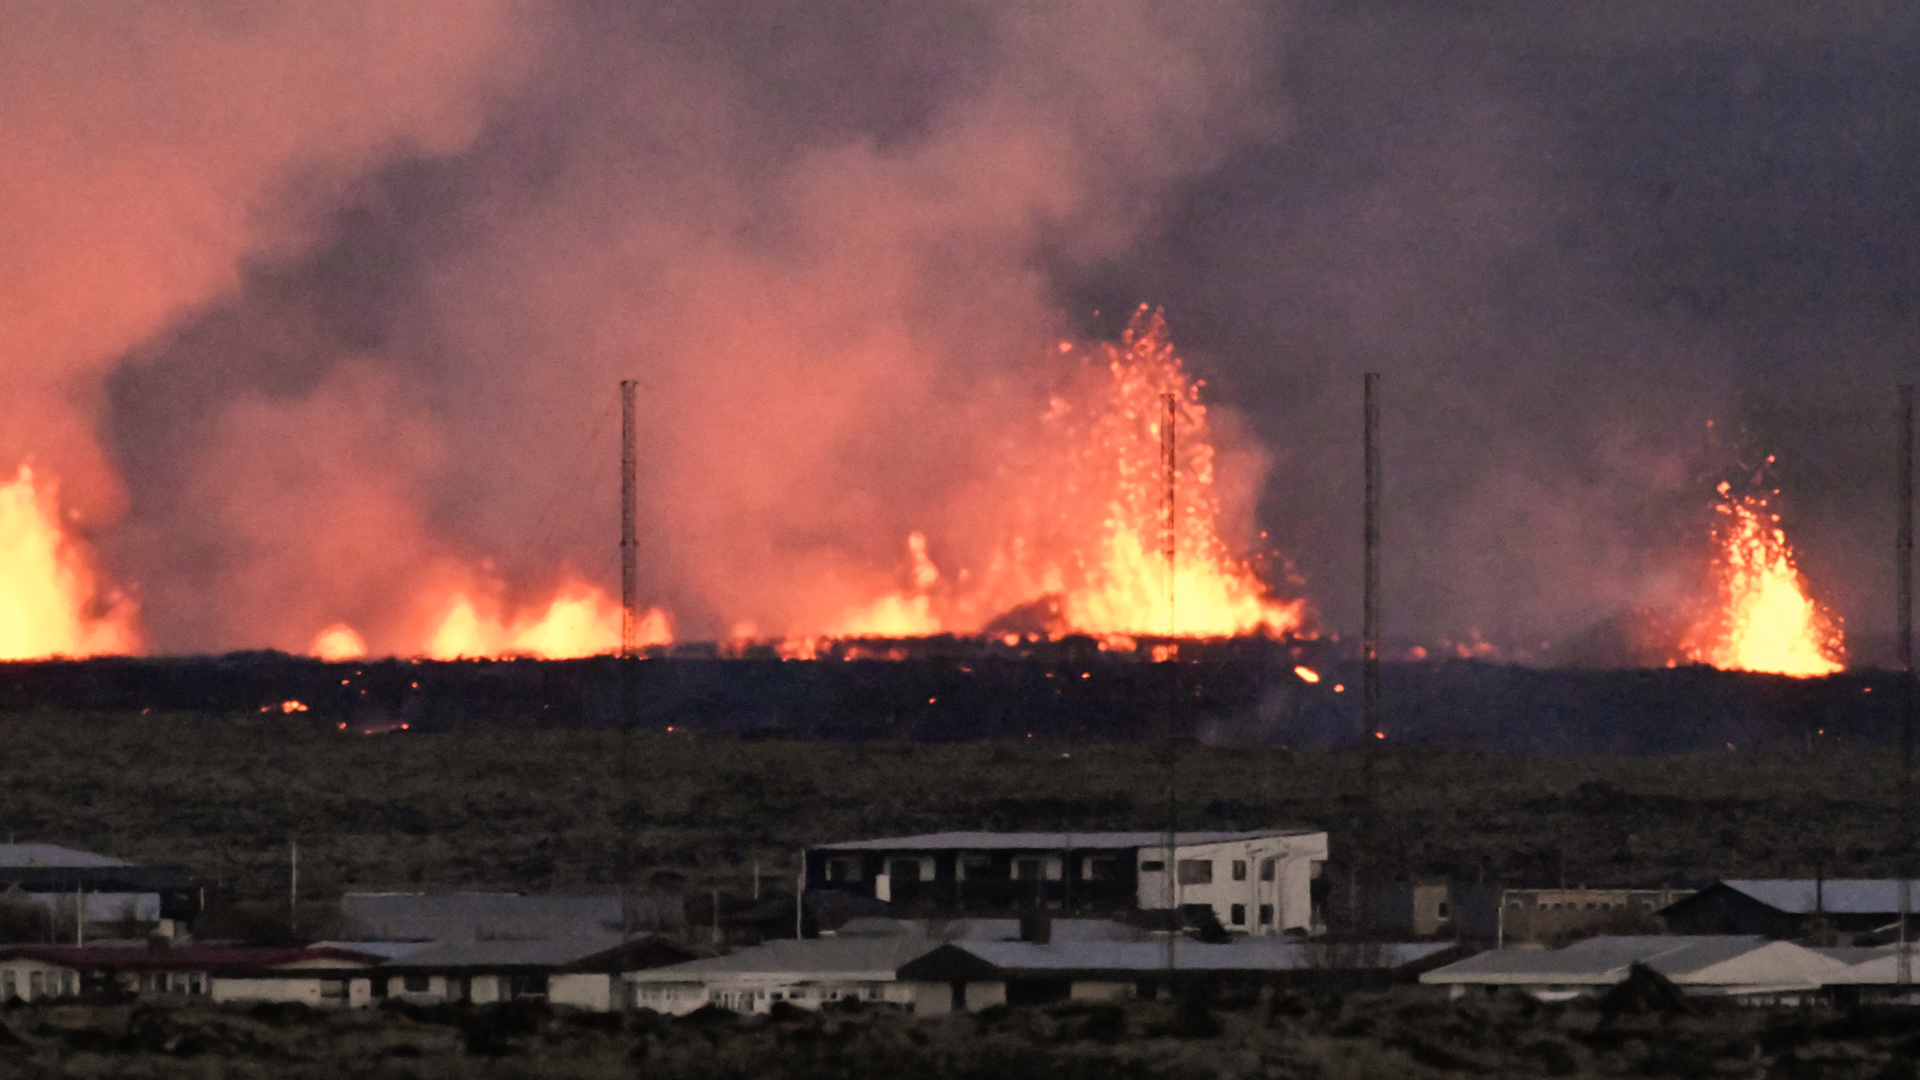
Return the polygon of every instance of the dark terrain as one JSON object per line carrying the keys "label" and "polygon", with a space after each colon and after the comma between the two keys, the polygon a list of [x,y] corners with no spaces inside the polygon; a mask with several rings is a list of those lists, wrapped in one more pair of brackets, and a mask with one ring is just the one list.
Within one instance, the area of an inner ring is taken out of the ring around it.
{"label": "dark terrain", "polygon": [[[951,829],[1115,829],[1164,827],[1169,754],[1165,742],[1090,735],[925,743],[890,736],[855,743],[780,737],[489,723],[455,731],[343,728],[305,714],[95,713],[42,709],[6,715],[7,752],[0,760],[0,829],[11,835],[194,868],[217,900],[285,897],[289,841],[300,842],[302,899],[322,901],[348,889],[490,885],[534,891],[612,890],[624,826],[641,888],[660,893],[750,892],[756,862],[771,889],[790,881],[799,847],[823,841]],[[1373,753],[1181,744],[1174,758],[1182,827],[1247,828],[1296,823],[1330,831],[1335,891],[1354,866],[1381,877],[1446,874],[1514,885],[1698,882],[1721,876],[1876,876],[1892,871],[1900,756],[1892,747],[1821,737],[1764,751],[1730,748],[1661,756],[1543,755],[1426,749],[1384,739]],[[1379,794],[1369,811],[1367,771]]]}
{"label": "dark terrain", "polygon": [[1920,1024],[1910,1009],[1738,1009],[1616,994],[1599,1002],[1547,1006],[1515,994],[1450,1002],[1415,986],[1385,991],[1340,993],[1273,990],[1211,1001],[1065,1004],[923,1020],[880,1009],[738,1018],[717,1011],[671,1021],[652,1014],[553,1016],[538,1006],[314,1012],[295,1006],[212,1007],[84,1006],[13,1007],[0,1012],[0,1069],[10,1076],[293,1078],[609,1078],[887,1078],[896,1077],[1063,1080],[1115,1077],[1388,1080],[1435,1077],[1672,1077],[1911,1078],[1920,1059]]}

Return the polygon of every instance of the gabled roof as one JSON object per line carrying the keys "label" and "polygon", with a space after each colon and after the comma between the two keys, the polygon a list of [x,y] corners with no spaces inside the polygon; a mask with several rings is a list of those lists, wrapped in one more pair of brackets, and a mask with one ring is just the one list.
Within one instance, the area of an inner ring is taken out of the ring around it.
{"label": "gabled roof", "polygon": [[[1835,914],[1893,914],[1899,911],[1900,882],[1896,880],[1850,879],[1737,879],[1717,883],[1780,911],[1795,914],[1810,914],[1820,911]],[[1920,899],[1920,889],[1909,883],[1909,910],[1920,908],[1913,900]]]}
{"label": "gabled roof", "polygon": [[593,936],[554,940],[457,941],[429,943],[384,966],[397,972],[412,970],[495,970],[513,968],[553,968],[572,964],[621,945],[618,937]]}
{"label": "gabled roof", "polygon": [[693,982],[732,978],[892,980],[900,966],[941,946],[938,941],[909,935],[773,941],[722,956],[640,971],[630,976],[635,981],[652,983]]}
{"label": "gabled roof", "polygon": [[1481,953],[1423,974],[1420,981],[1432,984],[1477,983],[1503,985],[1609,985],[1625,978],[1634,964],[1645,964],[1675,983],[1705,986],[1819,986],[1830,975],[1846,968],[1844,962],[1795,944],[1746,935],[1707,936],[1605,936],[1588,939],[1562,949],[1510,948]]}
{"label": "gabled roof", "polygon": [[50,867],[71,868],[126,867],[136,865],[126,860],[49,844],[11,844],[0,844],[0,867]]}
{"label": "gabled roof", "polygon": [[23,958],[80,970],[139,971],[194,971],[230,975],[302,967],[348,966],[370,966],[382,962],[382,956],[334,947],[317,948],[189,945],[166,949],[75,946],[19,945],[0,947],[0,960]]}
{"label": "gabled roof", "polygon": [[[1119,832],[952,832],[852,841],[818,845],[812,850],[829,851],[866,851],[1011,850],[1019,851],[1118,850],[1164,846],[1166,833],[1158,831]],[[1301,828],[1280,828],[1245,832],[1184,832],[1176,834],[1176,845],[1183,846],[1240,841],[1268,838],[1317,835],[1325,830]]]}
{"label": "gabled roof", "polygon": [[[902,966],[901,979],[947,982],[952,979],[1103,978],[1124,981],[1162,976],[1167,972],[1168,944],[1165,939],[1145,942],[1056,942],[1047,944],[1013,941],[964,941],[952,943]],[[1174,972],[1185,975],[1313,970],[1391,970],[1455,947],[1447,942],[1387,943],[1348,948],[1257,938],[1226,944],[1210,944],[1181,939],[1173,948]]]}

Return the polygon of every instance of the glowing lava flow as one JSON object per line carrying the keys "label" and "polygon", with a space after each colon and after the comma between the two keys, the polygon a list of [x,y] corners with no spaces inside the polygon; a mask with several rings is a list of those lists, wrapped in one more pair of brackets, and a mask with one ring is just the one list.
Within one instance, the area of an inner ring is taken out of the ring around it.
{"label": "glowing lava flow", "polygon": [[1708,616],[1697,623],[1684,650],[1689,660],[1721,668],[1765,672],[1801,677],[1824,676],[1844,669],[1845,648],[1840,624],[1808,596],[1785,533],[1762,496],[1733,497],[1728,483],[1722,482],[1717,488],[1722,500],[1715,508],[1720,517],[1714,531],[1717,550],[1714,562],[1716,601]]}
{"label": "glowing lava flow", "polygon": [[[1119,343],[1097,346],[1075,384],[1050,402],[1024,485],[1004,494],[1012,517],[982,573],[960,572],[946,588],[920,533],[909,537],[914,587],[853,606],[828,632],[835,636],[886,636],[994,632],[1014,615],[1045,633],[1138,634],[1202,637],[1299,632],[1306,617],[1304,601],[1277,602],[1251,564],[1233,553],[1222,535],[1222,506],[1215,475],[1215,446],[1198,382],[1189,377],[1170,343],[1162,316],[1142,306]],[[1171,623],[1165,541],[1167,476],[1161,453],[1166,395],[1177,405]]]}
{"label": "glowing lava flow", "polygon": [[351,627],[345,624],[334,624],[320,632],[309,647],[309,654],[323,660],[333,662],[362,659],[367,655],[367,649],[364,639]]}
{"label": "glowing lava flow", "polygon": [[83,548],[66,536],[60,524],[56,487],[50,480],[38,484],[31,468],[23,464],[14,480],[0,485],[0,660],[126,653],[138,651],[137,608],[132,600],[116,593],[100,594]]}
{"label": "glowing lava flow", "polygon": [[[528,656],[553,660],[615,653],[620,649],[622,609],[595,586],[570,582],[543,608],[521,611],[509,618],[472,599],[466,592],[455,592],[442,606],[443,613],[429,636],[422,653],[434,659]],[[672,637],[668,616],[656,608],[641,613],[635,630],[637,647],[670,644]]]}

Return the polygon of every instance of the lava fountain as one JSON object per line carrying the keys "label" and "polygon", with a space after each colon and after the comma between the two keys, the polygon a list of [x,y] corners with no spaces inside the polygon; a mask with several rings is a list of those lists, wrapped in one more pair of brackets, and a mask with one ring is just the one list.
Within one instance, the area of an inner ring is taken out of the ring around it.
{"label": "lava fountain", "polygon": [[136,603],[120,593],[99,591],[87,548],[62,529],[56,483],[37,478],[30,466],[22,465],[13,481],[0,484],[0,660],[130,653],[140,650]]}
{"label": "lava fountain", "polygon": [[[827,631],[829,636],[913,636],[937,633],[997,633],[1011,625],[1056,636],[1067,633],[1219,637],[1261,632],[1282,635],[1301,632],[1307,616],[1305,601],[1276,599],[1251,561],[1235,553],[1223,535],[1221,494],[1217,486],[1215,440],[1201,396],[1202,383],[1189,376],[1169,340],[1162,315],[1142,306],[1119,342],[1096,345],[1084,358],[1075,381],[1051,397],[1021,481],[994,497],[1007,508],[989,565],[944,576],[929,553],[929,540],[917,532],[908,538],[912,586],[855,605]],[[1168,482],[1161,431],[1168,395],[1175,403],[1176,440],[1172,482],[1174,558],[1170,569],[1165,554]],[[1174,604],[1169,612],[1169,568]]]}
{"label": "lava fountain", "polygon": [[[436,659],[524,656],[548,659],[561,659],[618,653],[621,645],[622,612],[620,606],[595,586],[576,581],[563,585],[546,605],[508,613],[466,591],[454,591],[441,603],[441,613],[422,648],[423,655]],[[636,613],[636,646],[643,648],[672,642],[670,619],[658,608]]]}
{"label": "lava fountain", "polygon": [[1728,483],[1718,485],[1712,575],[1715,594],[1705,616],[1694,625],[1682,650],[1687,659],[1719,668],[1808,677],[1828,675],[1843,670],[1846,653],[1841,622],[1810,597],[1778,515],[1773,513],[1763,495],[1734,496]]}

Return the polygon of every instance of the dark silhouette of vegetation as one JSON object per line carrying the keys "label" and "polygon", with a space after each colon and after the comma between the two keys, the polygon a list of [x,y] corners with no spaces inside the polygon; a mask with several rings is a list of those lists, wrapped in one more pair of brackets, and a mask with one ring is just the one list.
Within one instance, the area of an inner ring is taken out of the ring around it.
{"label": "dark silhouette of vegetation", "polygon": [[1691,1000],[1675,1009],[1643,978],[1626,1001],[1547,1004],[1510,992],[1447,1001],[1440,993],[1411,987],[1315,997],[1279,990],[1243,1009],[1195,995],[1176,1000],[999,1007],[981,1014],[919,1019],[895,1009],[743,1016],[712,1012],[676,1019],[646,1013],[589,1024],[565,1012],[518,1006],[444,1011],[272,1009],[206,1005],[16,1006],[0,1039],[0,1071],[10,1075],[275,1078],[533,1076],[588,1079],[644,1075],[662,1080],[749,1076],[768,1080],[902,1076],[920,1080],[1115,1077],[1440,1078],[1803,1076],[1863,1078],[1911,1074],[1920,1058],[1915,1009],[1889,1007],[1703,1008]]}

